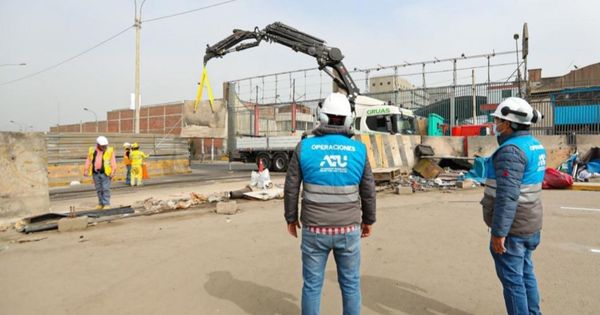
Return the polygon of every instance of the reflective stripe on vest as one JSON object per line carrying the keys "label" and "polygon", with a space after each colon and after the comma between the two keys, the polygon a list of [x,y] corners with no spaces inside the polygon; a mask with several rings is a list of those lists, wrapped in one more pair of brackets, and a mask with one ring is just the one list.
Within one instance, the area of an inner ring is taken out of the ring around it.
{"label": "reflective stripe on vest", "polygon": [[524,153],[527,161],[520,188],[520,193],[518,201],[519,204],[530,203],[536,202],[539,198],[541,193],[543,180],[546,166],[546,155],[545,150],[541,144],[531,135],[525,135],[511,138],[504,143],[492,154],[492,158],[488,159],[486,186],[484,194],[494,198],[496,197],[496,188],[497,186],[495,169],[493,163],[493,155],[502,147],[508,145],[515,145]]}
{"label": "reflective stripe on vest", "polygon": [[364,144],[342,135],[335,134],[308,138],[302,141],[300,156],[300,166],[303,176],[303,198],[310,201],[322,203],[342,203],[357,202],[359,198],[358,187],[361,181],[366,161],[366,149]]}
{"label": "reflective stripe on vest", "polygon": [[[112,173],[111,158],[114,150],[113,147],[107,147],[107,150],[103,152],[103,157],[102,157],[105,175],[110,176]],[[88,150],[88,157],[90,161],[93,161],[94,155],[95,155],[96,147],[90,147]],[[88,172],[90,176],[91,176],[95,167],[92,162]]]}
{"label": "reflective stripe on vest", "polygon": [[314,202],[325,203],[340,203],[355,202],[359,200],[358,185],[342,186],[328,186],[311,184],[305,183],[303,186],[303,198],[310,201]]}

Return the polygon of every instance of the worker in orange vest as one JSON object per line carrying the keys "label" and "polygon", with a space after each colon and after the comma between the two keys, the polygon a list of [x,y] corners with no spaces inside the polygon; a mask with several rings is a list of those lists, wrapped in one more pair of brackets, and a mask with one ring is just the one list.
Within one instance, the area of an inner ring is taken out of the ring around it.
{"label": "worker in orange vest", "polygon": [[139,150],[139,146],[138,143],[133,143],[131,146],[131,151],[129,157],[131,161],[131,186],[138,186],[142,185],[143,170],[142,170],[143,160],[150,156],[144,153],[144,152]]}
{"label": "worker in orange vest", "polygon": [[130,156],[131,148],[131,144],[127,142],[126,141],[123,145],[124,150],[123,161],[123,162],[126,167],[126,175],[125,184],[130,186],[131,182],[131,161]]}

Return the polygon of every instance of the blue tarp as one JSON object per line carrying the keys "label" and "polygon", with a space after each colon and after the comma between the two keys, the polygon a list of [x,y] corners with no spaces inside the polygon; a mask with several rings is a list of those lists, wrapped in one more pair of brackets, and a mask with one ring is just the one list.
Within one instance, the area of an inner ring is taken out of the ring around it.
{"label": "blue tarp", "polygon": [[486,166],[490,157],[476,157],[473,163],[473,167],[471,169],[465,176],[465,178],[474,180],[475,181],[479,183],[485,183],[486,178],[487,174]]}
{"label": "blue tarp", "polygon": [[587,163],[587,171],[591,173],[600,173],[600,160],[593,160]]}

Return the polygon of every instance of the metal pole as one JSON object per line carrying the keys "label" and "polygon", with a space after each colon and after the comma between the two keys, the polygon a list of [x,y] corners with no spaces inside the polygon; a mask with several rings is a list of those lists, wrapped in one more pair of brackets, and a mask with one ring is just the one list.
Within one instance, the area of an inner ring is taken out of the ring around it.
{"label": "metal pole", "polygon": [[134,20],[134,26],[136,30],[136,44],[135,67],[135,113],[134,130],[135,134],[140,134],[140,114],[141,102],[140,74],[141,38],[141,23],[142,9],[144,4],[147,0],[143,0],[141,4],[138,12],[137,4],[137,0],[134,0],[135,11]]}
{"label": "metal pole", "polygon": [[426,83],[425,66],[427,64],[423,63],[422,66],[422,86],[424,91],[426,88]]}
{"label": "metal pole", "polygon": [[260,122],[259,118],[260,112],[259,114],[258,97],[258,86],[256,86],[256,100],[254,108],[254,134],[255,136],[259,136],[260,128]]}
{"label": "metal pole", "polygon": [[135,127],[134,134],[140,134],[140,111],[141,107],[140,86],[140,58],[141,50],[140,52],[141,32],[141,22],[139,18],[138,18],[136,13],[135,24],[134,24],[136,31],[136,45],[135,68]]}
{"label": "metal pole", "polygon": [[518,44],[519,34],[515,33],[513,37],[515,39],[516,51],[515,49],[517,64],[517,78],[518,92],[518,96],[521,97],[522,97],[521,92],[521,84],[520,65],[518,49]]}
{"label": "metal pole", "polygon": [[451,128],[455,126],[455,98],[456,90],[457,78],[457,74],[456,70],[457,60],[453,58],[453,83],[452,90],[451,88],[452,94],[450,100],[450,128]]}
{"label": "metal pole", "polygon": [[90,112],[94,115],[96,124],[96,133],[98,133],[98,121],[97,114],[92,110],[88,108],[83,108],[85,112],[86,111]]}
{"label": "metal pole", "polygon": [[398,103],[398,87],[397,83],[398,77],[398,68],[396,67],[394,67],[394,76],[393,80],[394,84],[394,105],[397,105]]}
{"label": "metal pole", "polygon": [[487,59],[487,83],[489,89],[490,81],[490,57],[488,54]]}
{"label": "metal pole", "polygon": [[476,105],[477,107],[476,100],[476,95],[475,76],[475,71],[476,70],[472,69],[472,107],[473,119],[473,123],[474,125],[477,124],[477,120],[476,119],[477,114]]}

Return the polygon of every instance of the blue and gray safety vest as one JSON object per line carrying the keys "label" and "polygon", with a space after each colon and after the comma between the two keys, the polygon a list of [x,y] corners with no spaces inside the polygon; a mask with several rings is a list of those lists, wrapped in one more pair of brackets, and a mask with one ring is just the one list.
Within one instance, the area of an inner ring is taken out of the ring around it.
{"label": "blue and gray safety vest", "polygon": [[542,221],[542,205],[540,199],[542,188],[542,184],[546,167],[546,153],[544,148],[539,141],[530,135],[524,135],[511,138],[501,144],[497,151],[488,159],[486,167],[487,177],[485,184],[484,197],[481,204],[484,205],[484,219],[489,227],[491,225],[494,201],[497,193],[496,172],[493,162],[493,157],[500,148],[510,145],[518,147],[524,154],[527,161],[521,182],[515,217],[510,230],[510,234],[521,235],[525,235],[537,232],[541,229]]}
{"label": "blue and gray safety vest", "polygon": [[327,135],[325,136],[308,138],[303,141],[300,157],[300,166],[304,177],[303,190],[303,198],[312,201],[322,203],[335,203],[354,202],[359,199],[358,189],[366,161],[366,150],[364,144],[360,143],[342,135]]}

